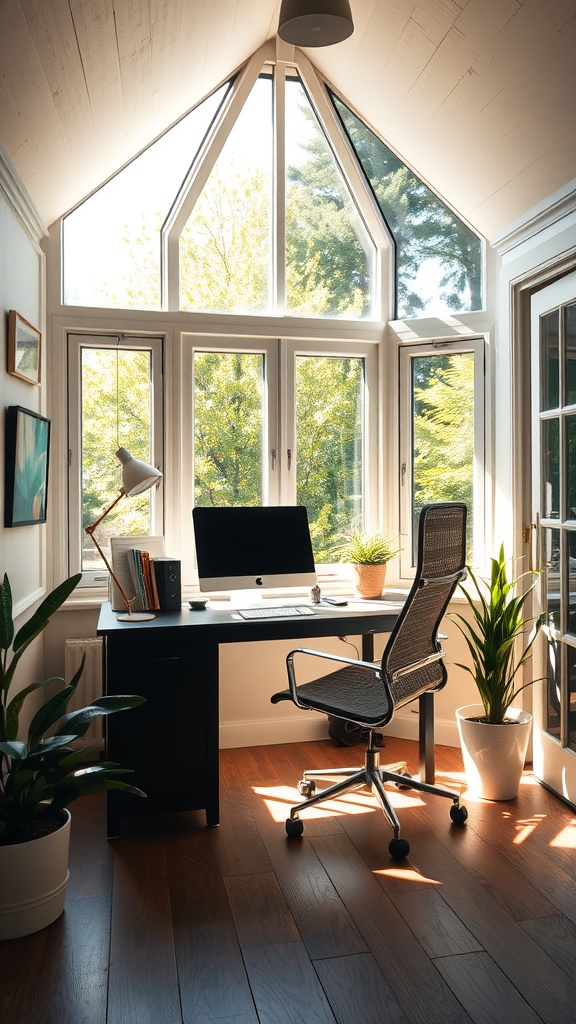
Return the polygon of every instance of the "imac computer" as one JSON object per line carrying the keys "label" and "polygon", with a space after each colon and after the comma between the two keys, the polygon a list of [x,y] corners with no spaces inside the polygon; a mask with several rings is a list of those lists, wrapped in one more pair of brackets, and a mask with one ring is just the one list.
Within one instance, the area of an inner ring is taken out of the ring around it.
{"label": "imac computer", "polygon": [[[243,506],[239,507],[195,507],[192,511],[200,590],[204,592],[210,591],[253,592],[274,588],[313,587],[317,582],[306,508],[302,506]],[[241,595],[231,593],[233,601]]]}

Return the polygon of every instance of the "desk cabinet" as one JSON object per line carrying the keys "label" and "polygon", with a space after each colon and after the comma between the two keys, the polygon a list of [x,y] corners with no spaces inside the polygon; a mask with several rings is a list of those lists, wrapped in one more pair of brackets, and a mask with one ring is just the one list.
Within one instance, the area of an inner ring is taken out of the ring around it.
{"label": "desk cabinet", "polygon": [[137,644],[125,633],[108,635],[104,641],[106,690],[109,695],[135,693],[145,697],[146,703],[137,708],[111,716],[107,721],[107,758],[135,771],[130,779],[147,793],[146,799],[115,791],[108,792],[108,837],[118,837],[120,830],[120,817],[205,808],[207,825],[217,825],[219,820],[218,791],[218,685],[217,649],[213,646],[169,646],[155,643],[155,634],[138,631]]}

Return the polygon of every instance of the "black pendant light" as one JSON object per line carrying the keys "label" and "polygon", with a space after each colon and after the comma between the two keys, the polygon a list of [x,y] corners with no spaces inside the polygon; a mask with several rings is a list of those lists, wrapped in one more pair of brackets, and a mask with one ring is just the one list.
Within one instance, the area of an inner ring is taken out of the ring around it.
{"label": "black pendant light", "polygon": [[331,45],[343,41],[351,35],[354,29],[349,0],[282,0],[279,20],[278,35],[285,41],[300,47],[315,47]]}

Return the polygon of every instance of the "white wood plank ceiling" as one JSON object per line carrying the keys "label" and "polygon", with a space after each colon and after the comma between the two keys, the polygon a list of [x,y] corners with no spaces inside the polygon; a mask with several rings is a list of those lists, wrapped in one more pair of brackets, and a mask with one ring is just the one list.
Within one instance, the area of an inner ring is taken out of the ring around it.
{"label": "white wood plank ceiling", "polygon": [[[335,46],[307,51],[307,55],[368,123],[476,228],[490,238],[576,177],[576,0],[351,0],[356,29],[350,40]],[[45,223],[52,223],[209,92],[277,30],[278,0],[0,0],[0,139]]]}

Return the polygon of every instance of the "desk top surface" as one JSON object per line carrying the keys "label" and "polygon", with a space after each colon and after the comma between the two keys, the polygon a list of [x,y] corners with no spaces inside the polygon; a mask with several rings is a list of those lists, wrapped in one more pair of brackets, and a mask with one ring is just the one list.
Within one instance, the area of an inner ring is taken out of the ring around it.
{"label": "desk top surface", "polygon": [[[346,606],[338,607],[325,605],[313,606],[313,615],[294,616],[278,618],[244,620],[229,602],[211,602],[204,611],[191,610],[187,604],[178,611],[158,611],[154,619],[134,623],[119,621],[109,602],[102,605],[96,634],[124,641],[132,633],[136,634],[139,644],[146,640],[191,643],[243,642],[339,635],[340,631],[354,634],[391,632],[403,602],[350,600]],[[308,602],[304,600],[298,603],[305,606]]]}

